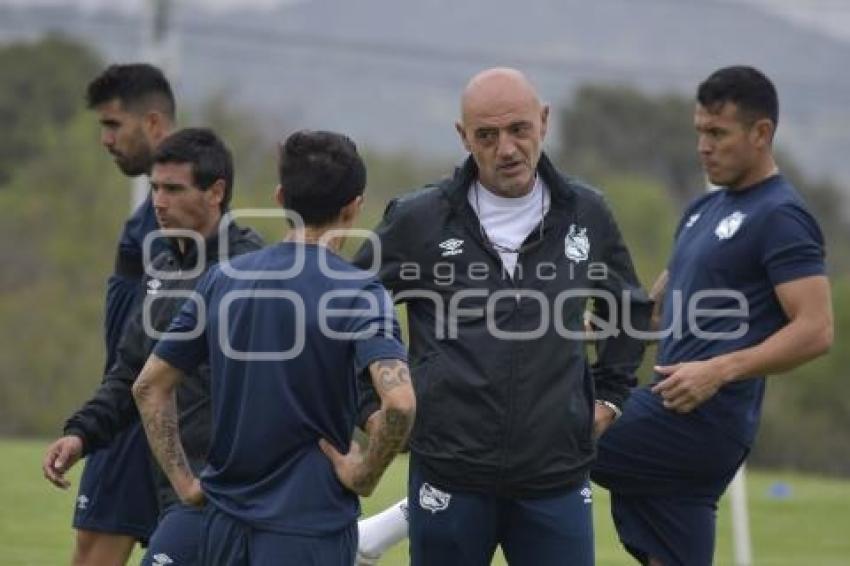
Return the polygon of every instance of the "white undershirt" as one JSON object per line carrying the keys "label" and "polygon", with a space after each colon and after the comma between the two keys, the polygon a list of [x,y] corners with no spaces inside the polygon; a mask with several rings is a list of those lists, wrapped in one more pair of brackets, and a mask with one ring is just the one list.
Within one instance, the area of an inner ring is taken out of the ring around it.
{"label": "white undershirt", "polygon": [[[543,216],[550,208],[550,191],[537,175],[532,189],[527,195],[512,198],[499,196],[491,192],[475,180],[468,193],[468,199],[472,208],[477,214],[481,225],[490,241],[498,246],[514,250],[520,247],[532,231],[539,228]],[[499,254],[506,272],[513,277],[519,253],[499,250]]]}

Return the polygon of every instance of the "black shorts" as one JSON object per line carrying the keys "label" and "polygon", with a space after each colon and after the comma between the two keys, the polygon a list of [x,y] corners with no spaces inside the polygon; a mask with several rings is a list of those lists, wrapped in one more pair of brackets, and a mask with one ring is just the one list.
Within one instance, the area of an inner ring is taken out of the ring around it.
{"label": "black shorts", "polygon": [[110,445],[89,455],[81,479],[73,517],[74,529],[132,536],[145,545],[156,527],[159,512],[156,487],[152,471],[152,459],[141,423],[137,423],[114,439]]}

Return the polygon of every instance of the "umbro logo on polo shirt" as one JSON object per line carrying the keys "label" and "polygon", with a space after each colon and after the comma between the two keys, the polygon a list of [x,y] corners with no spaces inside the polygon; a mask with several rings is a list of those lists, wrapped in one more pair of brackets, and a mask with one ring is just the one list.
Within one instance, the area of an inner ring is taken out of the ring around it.
{"label": "umbro logo on polo shirt", "polygon": [[690,228],[700,219],[701,213],[695,213],[690,216],[687,221],[685,225],[685,229]]}
{"label": "umbro logo on polo shirt", "polygon": [[147,294],[152,295],[157,295],[158,291],[162,285],[161,281],[157,279],[151,279],[147,281]]}
{"label": "umbro logo on polo shirt", "polygon": [[174,560],[170,558],[167,554],[163,553],[159,553],[153,556],[153,564],[156,566],[163,566],[174,563]]}

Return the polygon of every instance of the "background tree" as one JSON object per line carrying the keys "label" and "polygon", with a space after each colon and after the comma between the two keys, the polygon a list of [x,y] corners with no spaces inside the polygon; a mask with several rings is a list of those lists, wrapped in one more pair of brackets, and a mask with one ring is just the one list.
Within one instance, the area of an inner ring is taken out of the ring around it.
{"label": "background tree", "polygon": [[606,85],[586,85],[578,89],[572,102],[562,114],[559,129],[561,143],[557,156],[558,161],[568,170],[593,179],[606,177],[613,173],[635,175],[661,182],[680,207],[704,189],[704,178],[694,147],[694,137],[692,123],[693,103],[677,94],[650,96],[628,86]]}
{"label": "background tree", "polygon": [[88,81],[103,65],[92,51],[80,43],[57,36],[53,36],[39,42],[14,44],[0,49],[0,121],[3,125],[3,134],[0,138],[0,189],[10,181],[13,169],[26,163],[44,149],[46,143],[57,127],[66,125],[83,107],[83,92]]}

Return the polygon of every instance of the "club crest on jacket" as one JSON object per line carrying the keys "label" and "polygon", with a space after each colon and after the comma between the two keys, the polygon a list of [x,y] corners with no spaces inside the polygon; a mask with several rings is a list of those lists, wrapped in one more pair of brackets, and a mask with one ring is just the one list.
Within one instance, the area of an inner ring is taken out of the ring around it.
{"label": "club crest on jacket", "polygon": [[567,258],[575,263],[579,263],[588,260],[590,248],[590,241],[586,233],[587,228],[577,228],[575,224],[571,224],[567,235],[565,239],[565,254]]}

